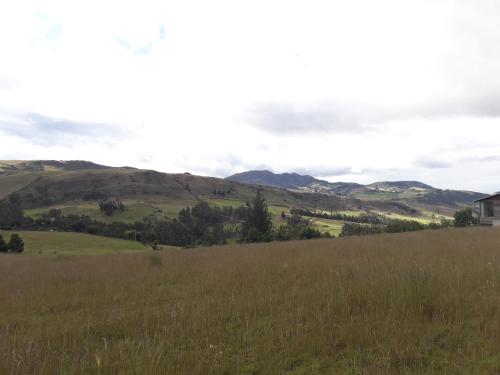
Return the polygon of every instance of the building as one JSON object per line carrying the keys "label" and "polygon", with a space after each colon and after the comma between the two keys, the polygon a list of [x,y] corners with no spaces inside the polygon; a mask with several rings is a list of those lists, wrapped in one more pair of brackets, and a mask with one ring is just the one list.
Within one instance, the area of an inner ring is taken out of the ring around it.
{"label": "building", "polygon": [[480,204],[480,221],[479,221],[481,225],[485,225],[500,226],[500,193],[491,196],[480,199],[474,202]]}

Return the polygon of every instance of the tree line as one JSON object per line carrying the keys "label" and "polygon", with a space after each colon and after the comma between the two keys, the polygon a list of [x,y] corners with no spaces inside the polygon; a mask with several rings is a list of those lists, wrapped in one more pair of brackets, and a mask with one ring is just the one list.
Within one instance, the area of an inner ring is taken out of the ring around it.
{"label": "tree line", "polygon": [[[192,247],[202,245],[224,244],[229,240],[240,242],[261,242],[265,241],[320,238],[322,234],[314,228],[309,220],[296,215],[288,217],[285,224],[278,227],[274,226],[265,198],[259,190],[251,203],[235,208],[230,206],[222,207],[212,207],[205,201],[201,201],[192,207],[182,208],[174,219],[148,217],[133,223],[118,222],[106,223],[98,221],[86,215],[64,215],[60,209],[51,209],[48,213],[36,218],[26,217],[17,202],[8,200],[0,202],[0,226],[8,229],[15,228],[29,230],[37,230],[70,231],[138,241],[156,248],[159,244],[186,247]],[[125,206],[118,200],[107,199],[98,202],[99,209],[103,214],[110,216],[117,212],[126,210]]]}
{"label": "tree line", "polygon": [[389,218],[381,215],[371,214],[362,214],[358,216],[342,214],[333,212],[315,211],[302,208],[295,208],[291,209],[291,213],[297,215],[344,221],[340,236],[361,235],[366,235],[384,233],[396,233],[418,231],[428,229],[437,229],[454,226],[458,227],[462,227],[474,225],[479,223],[471,208],[467,207],[456,211],[454,216],[454,220],[442,219],[438,222],[433,222],[425,224],[415,220]]}
{"label": "tree line", "polygon": [[379,215],[370,214],[350,215],[339,213],[334,212],[316,211],[311,210],[302,208],[291,208],[290,212],[297,215],[311,217],[343,221],[354,223],[379,224],[383,224],[383,217]]}
{"label": "tree line", "polygon": [[[277,227],[273,224],[271,215],[262,192],[258,190],[255,198],[251,203],[235,208],[230,206],[222,207],[212,207],[205,201],[201,201],[192,207],[183,208],[174,219],[148,217],[134,223],[117,222],[103,223],[85,215],[63,215],[61,210],[53,209],[36,219],[25,216],[17,199],[8,199],[0,202],[0,227],[37,230],[72,231],[138,241],[156,248],[159,244],[186,247],[205,245],[223,244],[230,240],[241,242],[260,242],[277,240],[281,241],[327,237],[332,237],[329,233],[322,233],[311,224],[310,217],[345,221],[340,236],[404,232],[428,229],[436,229],[451,226],[466,226],[475,224],[477,220],[469,207],[456,212],[454,221],[443,220],[439,223],[423,224],[417,221],[395,219],[373,214],[362,214],[358,216],[317,211],[301,208],[292,208],[288,217],[283,211],[282,218],[286,223]],[[98,206],[103,214],[110,216],[117,212],[127,210],[120,200],[107,199],[99,201]]]}

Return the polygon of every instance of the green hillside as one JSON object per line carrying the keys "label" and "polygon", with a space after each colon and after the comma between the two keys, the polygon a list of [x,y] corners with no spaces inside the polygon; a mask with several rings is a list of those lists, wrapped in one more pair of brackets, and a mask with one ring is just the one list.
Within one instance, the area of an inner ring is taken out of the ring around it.
{"label": "green hillside", "polygon": [[0,173],[0,199],[4,198],[10,194],[26,186],[41,176],[44,172],[26,172],[22,172],[14,173],[8,173],[4,172]]}
{"label": "green hillside", "polygon": [[25,250],[23,254],[40,255],[92,255],[114,253],[137,252],[143,252],[148,250],[149,248],[143,245],[138,242],[97,236],[87,234],[68,232],[53,232],[31,231],[0,231],[3,238],[7,241],[12,233],[18,233],[24,241],[25,245]]}
{"label": "green hillside", "polygon": [[[212,205],[238,207],[244,205],[255,197],[256,191],[261,188],[273,214],[275,222],[279,221],[279,216],[282,211],[288,212],[290,208],[297,207],[337,212],[375,212],[425,220],[438,220],[441,215],[450,216],[453,212],[453,207],[430,203],[426,204],[402,199],[401,195],[393,196],[388,192],[382,193],[388,196],[384,198],[377,193],[360,199],[349,196],[309,191],[295,191],[269,186],[260,187],[226,179],[197,176],[188,173],[180,174],[173,174],[130,168],[114,168],[83,161],[5,161],[0,163],[0,199],[10,194],[18,200],[28,216],[37,217],[47,212],[52,208],[61,209],[64,215],[74,214],[85,215],[102,222],[131,222],[140,221],[145,217],[175,217],[184,206],[194,206],[199,200],[206,200]],[[128,209],[110,217],[103,215],[98,208],[98,201],[104,198],[120,198]],[[339,233],[338,222],[331,225],[320,224],[320,228],[332,227],[331,234]]]}
{"label": "green hillside", "polygon": [[105,166],[85,161],[66,161],[44,160],[25,161],[21,160],[6,160],[0,162],[0,199],[28,185],[37,179],[45,176],[60,173],[65,171],[90,170],[109,168]]}

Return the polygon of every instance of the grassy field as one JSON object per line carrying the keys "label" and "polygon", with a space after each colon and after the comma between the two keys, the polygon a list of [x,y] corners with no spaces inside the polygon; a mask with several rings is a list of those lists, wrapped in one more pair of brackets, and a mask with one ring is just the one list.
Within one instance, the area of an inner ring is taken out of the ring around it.
{"label": "grassy field", "polygon": [[429,224],[433,222],[438,222],[441,220],[437,218],[435,220],[431,217],[419,217],[407,215],[398,214],[394,213],[389,213],[377,211],[376,214],[384,216],[389,219],[405,220],[416,221],[422,224]]}
{"label": "grassy field", "polygon": [[340,234],[342,230],[344,223],[343,221],[326,219],[312,218],[307,218],[311,221],[312,225],[322,233],[323,233],[327,232],[336,237],[338,237]]}
{"label": "grassy field", "polygon": [[62,215],[86,215],[98,221],[106,223],[117,222],[115,221],[130,223],[140,221],[144,218],[150,216],[160,217],[164,215],[163,211],[160,207],[156,206],[152,203],[138,200],[124,200],[123,202],[127,208],[124,212],[117,212],[111,216],[107,216],[100,212],[97,202],[77,202],[60,205],[30,209],[25,211],[25,214],[33,218],[38,218],[47,213],[53,208],[61,209]]}
{"label": "grassy field", "polygon": [[[7,242],[12,233],[18,233],[22,238],[25,244],[25,250],[23,254],[50,255],[48,256],[59,255],[67,256],[82,255],[91,255],[115,253],[146,251],[150,249],[137,242],[91,235],[81,233],[63,232],[20,231],[0,231],[0,233]],[[0,258],[0,262],[5,259]]]}
{"label": "grassy field", "polygon": [[[193,207],[199,201],[193,200],[178,200],[155,198],[143,199],[126,199],[122,201],[128,209],[123,212],[117,212],[111,216],[107,216],[100,212],[97,202],[91,202],[79,201],[58,205],[48,206],[25,210],[25,214],[33,218],[38,218],[47,213],[53,208],[61,209],[63,215],[86,215],[98,221],[108,223],[116,221],[131,223],[138,221],[142,221],[143,217],[153,216],[159,218],[163,217],[174,218],[178,216],[179,211],[188,206]],[[237,208],[246,205],[245,201],[230,198],[224,199],[204,198],[211,206],[220,208],[227,207]],[[288,215],[290,210],[288,207],[270,205],[269,210],[272,215],[274,223],[278,225],[285,223],[280,216],[283,211]]]}
{"label": "grassy field", "polygon": [[0,374],[55,374],[78,373],[101,374],[470,374],[495,374],[500,370],[500,231],[487,227],[462,230],[455,229],[313,241],[229,246],[187,250],[65,258],[57,262],[53,258],[5,254],[0,258]]}

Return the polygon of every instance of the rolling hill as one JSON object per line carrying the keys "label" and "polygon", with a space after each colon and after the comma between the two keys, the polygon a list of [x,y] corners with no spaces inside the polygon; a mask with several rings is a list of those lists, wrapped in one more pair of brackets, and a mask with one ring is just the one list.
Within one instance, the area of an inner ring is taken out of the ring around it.
{"label": "rolling hill", "polygon": [[[276,175],[269,171],[245,173],[225,179],[192,175],[188,173],[173,174],[127,167],[110,167],[85,161],[0,161],[0,198],[15,197],[29,216],[35,217],[47,212],[52,208],[60,208],[64,214],[84,214],[103,222],[118,221],[129,222],[140,221],[145,217],[176,217],[179,210],[188,205],[192,206],[201,200],[207,200],[211,205],[239,207],[254,199],[257,189],[262,189],[276,223],[280,222],[281,213],[296,207],[335,212],[342,212],[352,215],[371,212],[384,215],[395,215],[400,218],[413,218],[426,221],[438,220],[443,216],[450,216],[458,206],[483,196],[482,194],[438,189],[418,182],[381,182],[365,186],[353,183],[334,183],[296,174]],[[129,209],[110,218],[104,215],[98,210],[98,201],[104,198],[120,198]],[[339,223],[317,222],[323,228],[335,228],[332,234],[338,231]]]}
{"label": "rolling hill", "polygon": [[452,210],[486,196],[486,194],[476,192],[456,190],[445,190],[436,188],[418,181],[383,181],[365,185],[354,183],[336,182],[332,183],[309,176],[303,176],[291,173],[276,174],[267,170],[261,171],[254,170],[237,174],[227,177],[228,180],[242,183],[281,187],[294,191],[306,191],[341,196],[346,196],[363,200],[403,202],[408,205],[431,211],[435,208],[439,208]]}
{"label": "rolling hill", "polygon": [[37,160],[30,161],[16,160],[10,160],[8,161],[0,161],[0,199],[26,186],[30,183],[41,177],[51,174],[57,174],[68,171],[91,170],[105,169],[110,167],[86,161],[75,161]]}
{"label": "rolling hill", "polygon": [[22,160],[16,160],[12,161],[0,161],[0,173],[5,172],[15,173],[18,172],[36,172],[59,171],[66,171],[100,169],[105,169],[110,167],[86,161],[70,160],[71,161],[43,160],[24,161]]}

